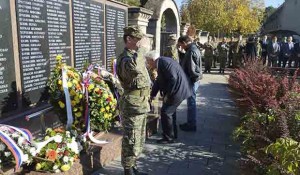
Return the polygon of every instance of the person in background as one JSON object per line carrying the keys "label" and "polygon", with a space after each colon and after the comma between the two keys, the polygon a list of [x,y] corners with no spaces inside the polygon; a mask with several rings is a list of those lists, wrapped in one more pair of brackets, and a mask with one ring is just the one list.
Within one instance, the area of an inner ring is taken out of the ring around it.
{"label": "person in background", "polygon": [[209,35],[208,40],[205,44],[204,42],[204,47],[203,45],[205,52],[204,52],[205,68],[204,73],[208,72],[209,73],[210,73],[212,65],[213,59],[214,45],[213,47],[212,37],[210,36]]}
{"label": "person in background", "polygon": [[256,57],[257,59],[261,59],[262,47],[260,41],[260,37],[256,37],[255,39],[255,43]]}
{"label": "person in background", "polygon": [[200,84],[200,80],[202,79],[202,67],[201,54],[195,43],[193,43],[190,37],[185,35],[186,36],[181,36],[178,40],[178,46],[186,51],[185,55],[181,62],[181,65],[183,69],[190,81],[192,88],[192,96],[187,99],[188,112],[187,113],[187,122],[183,124],[179,125],[181,130],[195,132],[197,128],[196,123],[197,110],[196,107],[196,93],[198,88]]}
{"label": "person in background", "polygon": [[168,44],[163,54],[163,56],[172,58],[178,62],[179,62],[179,59],[177,45],[177,39],[176,34],[171,34],[168,39]]}
{"label": "person in background", "polygon": [[229,48],[228,59],[228,68],[231,68],[232,66],[233,57],[234,53],[233,51],[235,46],[234,37],[232,36],[228,44],[229,44]]}
{"label": "person in background", "polygon": [[216,64],[218,61],[218,52],[217,51],[218,41],[217,37],[214,36],[213,39],[213,47],[214,45],[213,49],[214,47],[213,60],[213,68],[216,68]]}
{"label": "person in background", "polygon": [[177,139],[176,111],[176,110],[182,101],[191,96],[192,92],[191,88],[190,83],[185,73],[181,67],[178,62],[168,57],[159,57],[159,54],[155,51],[151,51],[147,53],[146,52],[145,57],[147,61],[147,65],[152,69],[157,69],[157,78],[152,88],[151,95],[150,95],[152,100],[157,94],[159,90],[163,96],[163,103],[161,109],[161,124],[163,132],[162,134],[162,138],[156,142],[160,144],[169,143],[173,143],[175,139]]}
{"label": "person in background", "polygon": [[263,65],[267,65],[266,64],[268,53],[267,51],[268,45],[267,37],[268,39],[267,35],[264,35],[262,40],[261,43],[262,53],[261,51],[261,56],[263,63]]}
{"label": "person in background", "polygon": [[295,61],[295,55],[294,44],[292,36],[290,36],[289,35],[287,44],[288,46],[288,60],[287,58],[288,63],[288,67],[291,68],[292,66],[292,62]]}
{"label": "person in background", "polygon": [[225,37],[224,36],[222,42],[219,43],[218,48],[219,57],[220,63],[219,73],[223,73],[225,72],[225,68],[228,54],[229,48],[229,46],[227,42],[227,38]]}
{"label": "person in background", "polygon": [[299,40],[295,43],[294,47],[295,57],[294,56],[295,61],[294,68],[300,68],[300,45]]}
{"label": "person in background", "polygon": [[117,68],[117,75],[125,92],[121,97],[119,103],[120,114],[122,117],[123,137],[122,142],[122,155],[121,160],[125,175],[145,175],[146,173],[139,172],[136,165],[136,160],[142,151],[145,140],[146,122],[147,114],[150,110],[149,100],[150,96],[150,79],[146,67],[145,60],[141,53],[139,52],[140,44],[143,34],[138,26],[129,26],[124,28],[124,34],[123,38],[125,43],[125,48],[124,50],[117,59],[116,70]]}
{"label": "person in background", "polygon": [[277,66],[278,57],[280,53],[280,46],[277,41],[277,37],[275,36],[273,36],[272,40],[273,41],[269,43],[268,48],[268,66],[277,67],[278,65]]}
{"label": "person in background", "polygon": [[256,50],[254,37],[249,37],[246,44],[245,49],[246,56],[246,60],[251,61],[255,60],[257,55],[256,54]]}
{"label": "person in background", "polygon": [[283,61],[287,58],[286,57],[284,52],[287,52],[288,48],[287,43],[287,37],[283,37],[281,42],[278,43],[280,47],[280,50],[278,58],[279,59],[278,66],[279,67],[283,67],[283,63],[285,62],[285,65],[287,61]]}

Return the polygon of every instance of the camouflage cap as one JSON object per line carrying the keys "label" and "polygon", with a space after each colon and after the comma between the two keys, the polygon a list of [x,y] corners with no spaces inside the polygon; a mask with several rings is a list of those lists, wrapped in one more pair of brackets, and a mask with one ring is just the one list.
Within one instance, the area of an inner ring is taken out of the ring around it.
{"label": "camouflage cap", "polygon": [[139,26],[135,25],[133,25],[131,26],[126,27],[122,30],[124,30],[124,35],[132,36],[137,38],[141,38],[139,39],[143,38],[144,35],[142,31],[140,30]]}
{"label": "camouflage cap", "polygon": [[170,34],[168,38],[168,40],[178,41],[177,40],[177,35],[175,34]]}

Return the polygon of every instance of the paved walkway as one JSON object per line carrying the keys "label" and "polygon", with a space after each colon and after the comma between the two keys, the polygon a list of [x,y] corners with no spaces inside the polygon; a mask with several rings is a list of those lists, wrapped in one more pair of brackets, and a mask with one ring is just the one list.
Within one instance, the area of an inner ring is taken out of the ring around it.
{"label": "paved walkway", "polygon": [[[146,143],[144,153],[139,160],[138,164],[139,168],[151,175],[215,175],[213,174],[231,175],[240,174],[237,160],[240,157],[239,146],[231,140],[232,131],[238,123],[237,110],[227,90],[227,76],[215,74],[205,74],[198,92],[200,94],[197,100],[198,105],[197,132],[193,133],[184,132],[179,130],[178,137],[178,143],[163,145],[159,145],[155,142],[159,137],[159,135],[151,137]],[[120,160],[116,160],[111,165],[106,167],[95,174],[122,175],[123,170],[120,163]],[[182,123],[186,121],[186,115],[187,107],[186,102],[183,102],[178,109],[178,123]]]}

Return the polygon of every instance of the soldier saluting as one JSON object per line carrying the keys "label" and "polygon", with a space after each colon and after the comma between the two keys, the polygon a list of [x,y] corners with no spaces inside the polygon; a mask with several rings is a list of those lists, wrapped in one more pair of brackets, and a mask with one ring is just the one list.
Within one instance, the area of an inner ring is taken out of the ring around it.
{"label": "soldier saluting", "polygon": [[149,102],[150,92],[150,79],[148,74],[143,56],[139,53],[140,41],[142,39],[143,35],[138,26],[131,26],[124,28],[124,34],[123,38],[125,43],[125,48],[123,52],[117,59],[117,74],[122,86],[124,90],[124,93],[121,97],[119,102],[120,108],[120,113],[122,117],[123,132],[122,149],[122,155],[121,160],[125,175],[145,175],[146,173],[138,172],[136,165],[136,161],[142,150],[145,140],[146,120],[147,114],[150,110]]}

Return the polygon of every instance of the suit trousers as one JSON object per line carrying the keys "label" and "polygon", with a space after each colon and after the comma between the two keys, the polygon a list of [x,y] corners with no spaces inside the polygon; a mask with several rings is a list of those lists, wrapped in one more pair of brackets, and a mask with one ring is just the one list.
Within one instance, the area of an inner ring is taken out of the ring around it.
{"label": "suit trousers", "polygon": [[172,139],[177,138],[177,131],[176,116],[176,112],[177,108],[181,103],[183,101],[178,102],[173,104],[163,103],[161,110],[161,124],[163,133],[162,134],[164,138],[168,139]]}

